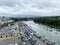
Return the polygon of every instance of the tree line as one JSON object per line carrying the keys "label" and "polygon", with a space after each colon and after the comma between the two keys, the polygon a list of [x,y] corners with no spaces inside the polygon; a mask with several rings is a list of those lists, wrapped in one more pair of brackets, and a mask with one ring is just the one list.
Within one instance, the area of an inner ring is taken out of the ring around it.
{"label": "tree line", "polygon": [[34,22],[39,23],[50,26],[52,28],[60,28],[60,16],[56,16],[58,17],[42,17],[34,18]]}

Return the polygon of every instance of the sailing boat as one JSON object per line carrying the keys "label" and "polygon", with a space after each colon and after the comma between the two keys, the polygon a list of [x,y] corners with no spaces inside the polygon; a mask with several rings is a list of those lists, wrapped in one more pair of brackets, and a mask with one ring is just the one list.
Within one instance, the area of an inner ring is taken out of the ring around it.
{"label": "sailing boat", "polygon": [[18,45],[16,42],[15,45]]}

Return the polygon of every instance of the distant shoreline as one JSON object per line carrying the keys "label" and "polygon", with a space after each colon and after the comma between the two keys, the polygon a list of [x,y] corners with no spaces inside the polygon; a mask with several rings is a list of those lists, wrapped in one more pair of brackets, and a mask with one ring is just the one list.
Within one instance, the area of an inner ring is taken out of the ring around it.
{"label": "distant shoreline", "polygon": [[60,31],[60,17],[51,17],[47,18],[49,17],[46,17],[42,18],[34,18],[34,22],[36,23],[45,25],[51,28],[53,28],[58,29],[55,31]]}

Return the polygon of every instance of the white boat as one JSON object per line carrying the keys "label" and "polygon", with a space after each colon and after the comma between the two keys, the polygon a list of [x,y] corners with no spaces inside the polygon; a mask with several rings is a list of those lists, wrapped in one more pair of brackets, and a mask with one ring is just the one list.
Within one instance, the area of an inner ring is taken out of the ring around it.
{"label": "white boat", "polygon": [[57,43],[57,45],[58,45],[58,44]]}
{"label": "white boat", "polygon": [[15,45],[18,45],[16,42]]}

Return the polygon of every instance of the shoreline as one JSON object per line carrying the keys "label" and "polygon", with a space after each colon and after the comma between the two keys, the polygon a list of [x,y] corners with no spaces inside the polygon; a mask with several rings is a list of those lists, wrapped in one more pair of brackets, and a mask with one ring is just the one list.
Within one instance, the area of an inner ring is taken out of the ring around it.
{"label": "shoreline", "polygon": [[37,22],[34,21],[35,23],[44,25],[50,27],[48,28],[52,28],[56,29],[56,31],[60,32],[60,28],[56,27],[56,28],[52,26],[54,25],[50,25]]}

